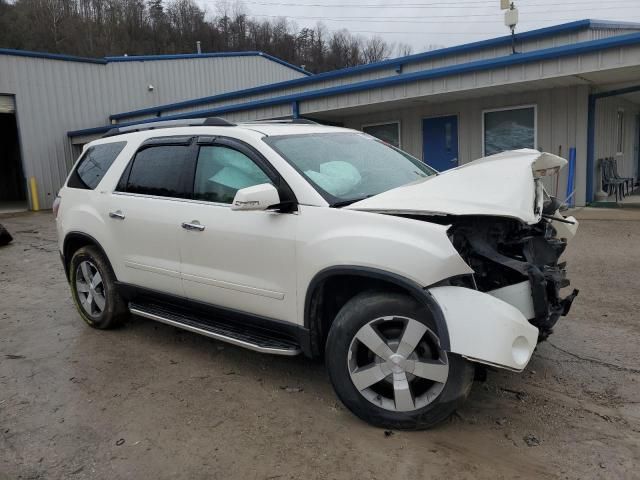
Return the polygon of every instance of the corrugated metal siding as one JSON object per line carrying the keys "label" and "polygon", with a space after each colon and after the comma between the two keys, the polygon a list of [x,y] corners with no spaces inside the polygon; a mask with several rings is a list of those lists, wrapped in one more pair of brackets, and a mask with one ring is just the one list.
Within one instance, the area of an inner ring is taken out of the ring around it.
{"label": "corrugated metal siding", "polygon": [[[391,102],[488,87],[537,81],[543,79],[559,78],[613,68],[637,65],[640,54],[640,46],[619,47],[593,53],[512,66],[436,79],[418,81],[414,83],[318,98],[301,102],[300,107],[301,114],[311,114],[339,108],[357,107],[375,103]],[[216,108],[278,97],[291,94],[317,90],[335,84],[336,80],[289,88],[240,98],[197,105],[169,112],[175,114]],[[357,76],[340,79],[341,84],[356,83]],[[435,61],[426,70],[439,66]]]}
{"label": "corrugated metal siding", "polygon": [[583,74],[596,71],[637,65],[640,57],[640,45],[621,48],[613,48],[608,50],[558,59],[553,59],[522,65],[515,65],[493,70],[469,73],[443,78],[424,80],[404,85],[380,88],[305,101],[300,104],[301,114],[311,114],[341,108],[357,107],[377,103],[392,102],[474,89],[494,87],[500,85],[511,85]]}
{"label": "corrugated metal siding", "polygon": [[607,28],[592,28],[585,31],[585,35],[587,36],[587,40],[595,40],[633,33],[637,33],[640,29],[640,28],[633,29]]}
{"label": "corrugated metal siding", "polygon": [[[627,177],[637,176],[638,160],[638,153],[636,149],[638,145],[636,118],[640,111],[639,106],[620,97],[609,97],[600,99],[596,102],[595,148],[595,159],[598,160],[605,157],[614,157],[617,161],[619,175]],[[618,155],[617,148],[617,115],[619,110],[624,111],[624,141],[622,154]]]}
{"label": "corrugated metal siding", "polygon": [[[0,94],[14,94],[25,176],[35,176],[38,183],[41,208],[49,208],[74,159],[74,152],[66,135],[67,131],[107,124],[109,115],[115,112],[147,107],[297,78],[304,75],[288,67],[258,56],[229,57],[112,63],[106,65],[0,55]],[[155,87],[151,93],[147,88],[149,83]]]}
{"label": "corrugated metal siding", "polygon": [[[393,64],[382,69],[321,81],[308,83],[304,85],[285,88],[256,95],[250,95],[240,98],[198,105],[181,109],[173,110],[169,114],[213,108],[269,98],[355,83],[433,69],[476,61],[511,55],[512,51],[510,44],[498,47],[485,47],[472,52],[450,55],[445,57],[409,63],[402,66],[402,73],[398,75]],[[559,33],[546,38],[518,41],[516,47],[518,52],[524,53],[543,49],[568,45],[591,40],[629,33],[635,30],[605,29],[598,28],[568,33]],[[492,74],[497,81],[505,74],[501,70]],[[129,118],[125,121],[135,120],[152,117],[149,115],[144,115],[137,118]],[[556,68],[554,64],[550,64],[547,70]],[[483,77],[480,73],[477,78],[482,81]]]}
{"label": "corrugated metal siding", "polygon": [[[453,102],[431,103],[403,108],[396,108],[364,115],[346,116],[341,119],[348,128],[362,129],[364,124],[399,120],[401,124],[401,140],[402,148],[418,158],[423,158],[422,119],[430,117],[449,115],[457,115],[459,124],[459,158],[462,165],[482,156],[483,141],[482,120],[484,110],[530,105],[537,105],[537,129],[538,149],[568,157],[569,148],[575,147],[577,151],[578,163],[586,161],[586,136],[581,132],[586,132],[586,108],[583,116],[579,110],[580,105],[587,106],[588,90],[583,86],[576,86],[504,95],[479,97]],[[557,193],[561,199],[566,198],[566,169],[558,179]],[[555,179],[548,179],[547,188],[552,192],[556,191]],[[582,187],[581,197],[577,200],[579,204],[584,203],[584,185]],[[582,169],[577,175],[584,174]]]}

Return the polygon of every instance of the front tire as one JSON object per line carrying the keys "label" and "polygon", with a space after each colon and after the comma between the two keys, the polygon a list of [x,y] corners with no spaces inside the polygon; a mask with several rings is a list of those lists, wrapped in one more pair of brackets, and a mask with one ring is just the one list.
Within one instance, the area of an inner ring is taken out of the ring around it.
{"label": "front tire", "polygon": [[87,246],[79,249],[74,253],[70,263],[70,284],[74,301],[80,315],[89,326],[99,329],[110,329],[121,325],[128,316],[128,310],[126,304],[117,291],[115,283],[116,277],[108,261],[102,252],[96,246]]}
{"label": "front tire", "polygon": [[466,399],[473,383],[474,365],[461,357],[442,350],[435,325],[427,310],[411,297],[397,293],[364,292],[349,300],[339,312],[330,329],[326,346],[326,363],[330,378],[338,397],[355,415],[375,426],[388,429],[415,430],[430,428],[448,418]]}

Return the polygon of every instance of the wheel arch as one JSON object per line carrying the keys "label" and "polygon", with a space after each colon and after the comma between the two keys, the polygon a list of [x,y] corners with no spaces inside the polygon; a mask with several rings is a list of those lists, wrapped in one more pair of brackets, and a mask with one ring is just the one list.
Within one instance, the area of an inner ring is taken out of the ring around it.
{"label": "wheel arch", "polygon": [[101,244],[93,237],[83,232],[73,231],[66,234],[63,244],[62,253],[64,267],[67,280],[69,280],[70,276],[69,267],[74,253],[79,249],[86,246],[96,246],[104,256],[111,267],[110,260]]}
{"label": "wheel arch", "polygon": [[450,347],[449,333],[443,313],[439,305],[430,292],[415,282],[400,275],[383,270],[370,267],[345,265],[326,268],[317,273],[312,279],[307,288],[304,303],[304,327],[310,332],[311,340],[311,345],[314,355],[319,355],[323,352],[324,342],[329,328],[335,317],[331,309],[323,310],[326,306],[324,304],[325,288],[334,282],[342,280],[357,279],[361,281],[360,285],[352,286],[351,292],[343,302],[337,302],[340,307],[356,294],[369,289],[389,289],[406,293],[422,304],[432,315],[443,350],[449,351]]}

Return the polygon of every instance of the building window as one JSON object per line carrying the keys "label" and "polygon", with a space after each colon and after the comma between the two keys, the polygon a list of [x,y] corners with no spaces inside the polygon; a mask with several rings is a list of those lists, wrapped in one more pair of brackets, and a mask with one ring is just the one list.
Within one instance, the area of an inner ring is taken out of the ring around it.
{"label": "building window", "polygon": [[536,106],[524,106],[505,109],[491,110],[483,112],[483,121],[484,155],[486,156],[509,150],[525,148],[536,148],[537,139],[536,120]]}
{"label": "building window", "polygon": [[400,123],[399,121],[385,123],[362,125],[362,131],[400,149]]}
{"label": "building window", "polygon": [[624,152],[624,137],[625,123],[624,110],[619,109],[617,113],[617,117],[616,146],[617,144],[616,151],[616,155],[622,155]]}

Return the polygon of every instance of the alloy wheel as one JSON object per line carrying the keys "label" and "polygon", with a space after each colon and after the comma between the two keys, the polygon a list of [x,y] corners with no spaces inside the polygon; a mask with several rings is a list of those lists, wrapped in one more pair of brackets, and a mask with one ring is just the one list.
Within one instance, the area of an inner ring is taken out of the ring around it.
{"label": "alloy wheel", "polygon": [[399,412],[409,412],[425,407],[436,399],[445,386],[450,371],[446,353],[441,349],[437,335],[422,323],[414,319],[400,316],[388,316],[374,319],[360,328],[350,344],[348,356],[348,368],[352,382],[359,392],[372,403],[387,410]]}
{"label": "alloy wheel", "polygon": [[101,275],[94,263],[89,260],[84,260],[77,266],[75,283],[77,294],[83,309],[91,318],[98,318],[105,309],[106,299],[103,280]]}

